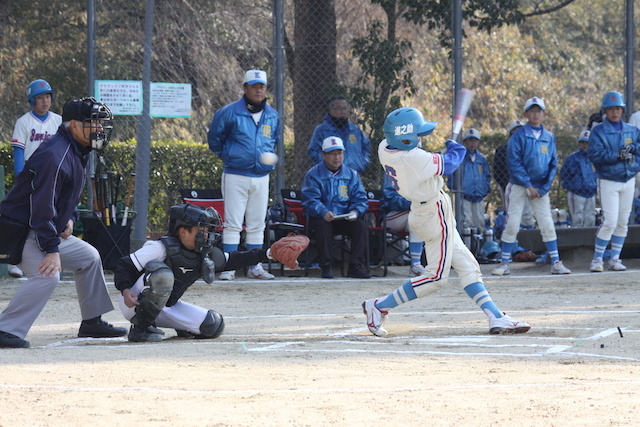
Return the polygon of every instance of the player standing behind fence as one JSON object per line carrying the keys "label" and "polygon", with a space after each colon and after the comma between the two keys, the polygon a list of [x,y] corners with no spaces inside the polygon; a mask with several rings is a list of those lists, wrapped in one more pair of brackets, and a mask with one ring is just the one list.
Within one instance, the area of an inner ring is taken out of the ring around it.
{"label": "player standing behind fence", "polygon": [[[32,109],[17,120],[15,125],[11,143],[13,149],[14,169],[15,177],[21,172],[26,162],[45,139],[52,137],[57,132],[63,117],[49,110],[54,100],[55,92],[47,81],[40,79],[31,82],[28,86],[26,92],[27,99]],[[8,272],[14,277],[22,277],[23,273],[17,266],[11,265]]]}
{"label": "player standing behind fence", "polygon": [[490,192],[491,175],[488,162],[484,156],[478,149],[481,142],[480,133],[477,129],[471,128],[463,134],[463,143],[467,150],[465,157],[461,166],[463,169],[463,183],[462,187],[463,193],[463,214],[464,218],[463,223],[463,227],[478,227],[481,233],[485,231],[484,206],[484,197]]}
{"label": "player standing behind fence", "polygon": [[[208,134],[209,148],[220,157],[225,165],[222,180],[222,190],[224,201],[224,225],[223,242],[225,253],[237,251],[244,222],[246,226],[246,245],[248,250],[262,248],[264,239],[265,221],[269,195],[269,173],[274,170],[274,165],[267,165],[259,162],[263,152],[273,153],[278,139],[280,123],[278,114],[267,102],[266,94],[267,86],[267,73],[260,70],[250,70],[245,73],[243,88],[244,94],[241,99],[222,108],[215,113]],[[260,262],[248,270],[247,277],[259,279],[274,279],[273,275],[265,271]],[[220,280],[235,280],[235,270],[221,272]]]}
{"label": "player standing behind fence", "polygon": [[443,190],[444,182],[443,175],[451,175],[463,160],[466,151],[463,146],[453,141],[446,141],[447,154],[430,153],[419,148],[419,137],[429,135],[438,123],[425,121],[421,112],[415,108],[405,107],[394,111],[388,115],[383,128],[386,138],[379,144],[378,155],[386,176],[397,191],[411,202],[409,225],[425,243],[427,263],[425,274],[413,278],[385,297],[367,300],[362,304],[367,320],[368,329],[375,335],[384,336],[387,332],[384,328],[389,309],[413,300],[427,296],[443,287],[447,280],[451,267],[455,268],[465,292],[485,313],[489,320],[490,333],[523,333],[531,329],[529,325],[511,318],[498,309],[483,284],[479,264],[463,242],[457,231],[450,198]]}
{"label": "player standing behind fence", "polygon": [[638,161],[636,156],[640,155],[640,131],[636,127],[623,122],[622,117],[626,106],[623,96],[618,92],[610,92],[604,95],[602,102],[605,118],[601,124],[593,128],[589,138],[588,157],[594,164],[598,177],[598,188],[603,214],[603,220],[596,235],[594,256],[589,269],[593,272],[603,272],[603,254],[611,240],[611,258],[609,262],[609,270],[622,271],[627,269],[619,259],[628,230],[628,221],[632,206],[635,186],[635,176],[639,169]]}
{"label": "player standing behind fence", "polygon": [[579,150],[569,155],[565,160],[560,171],[561,181],[562,186],[567,192],[567,198],[571,219],[571,226],[575,228],[580,227],[590,227],[595,226],[596,216],[597,175],[593,164],[588,157],[587,151],[590,131],[585,129],[581,132],[578,140],[579,146]]}
{"label": "player standing behind fence", "polygon": [[520,226],[522,214],[527,198],[534,211],[542,237],[551,259],[551,274],[568,274],[572,272],[562,264],[559,258],[557,238],[551,214],[549,192],[557,170],[557,162],[556,143],[554,135],[545,129],[542,124],[545,116],[545,103],[541,98],[533,97],[526,101],[524,109],[528,123],[513,134],[509,140],[507,150],[507,160],[510,173],[510,182],[506,189],[507,211],[507,222],[502,237],[502,261],[491,273],[495,275],[510,275],[509,264]]}

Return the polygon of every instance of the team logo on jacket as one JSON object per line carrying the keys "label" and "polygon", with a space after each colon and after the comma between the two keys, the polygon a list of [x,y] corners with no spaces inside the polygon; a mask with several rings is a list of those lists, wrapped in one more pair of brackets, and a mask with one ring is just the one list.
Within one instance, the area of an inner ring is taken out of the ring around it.
{"label": "team logo on jacket", "polygon": [[548,145],[541,145],[540,150],[541,148],[541,153],[543,154],[547,154],[549,153],[548,149]]}
{"label": "team logo on jacket", "polygon": [[271,126],[269,125],[264,124],[262,127],[262,136],[270,139],[272,130],[271,131]]}
{"label": "team logo on jacket", "polygon": [[180,266],[179,268],[183,274],[185,274],[189,272],[191,272],[194,270],[191,268],[187,268],[183,266]]}
{"label": "team logo on jacket", "polygon": [[341,198],[348,198],[348,187],[345,185],[340,185],[339,188],[339,193]]}
{"label": "team logo on jacket", "polygon": [[350,134],[349,137],[349,143],[354,144],[356,144],[357,140],[356,141],[356,136],[354,134]]}

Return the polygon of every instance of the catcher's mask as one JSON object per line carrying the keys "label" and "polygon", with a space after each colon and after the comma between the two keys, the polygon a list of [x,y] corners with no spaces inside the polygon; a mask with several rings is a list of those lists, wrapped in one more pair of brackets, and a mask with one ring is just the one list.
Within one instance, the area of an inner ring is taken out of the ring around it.
{"label": "catcher's mask", "polygon": [[98,101],[92,97],[85,97],[83,98],[71,98],[64,105],[62,118],[63,122],[68,122],[74,120],[82,122],[84,135],[90,141],[92,150],[103,150],[109,142],[113,127],[109,124],[113,118],[111,110],[103,103]]}
{"label": "catcher's mask", "polygon": [[222,226],[222,220],[220,215],[213,207],[207,207],[207,208],[187,203],[179,205],[173,205],[170,210],[169,235],[175,235],[176,230],[180,227],[189,227],[196,226],[198,230],[195,241],[195,251],[204,254],[208,253],[213,246],[217,243],[220,238],[220,233],[216,230]]}

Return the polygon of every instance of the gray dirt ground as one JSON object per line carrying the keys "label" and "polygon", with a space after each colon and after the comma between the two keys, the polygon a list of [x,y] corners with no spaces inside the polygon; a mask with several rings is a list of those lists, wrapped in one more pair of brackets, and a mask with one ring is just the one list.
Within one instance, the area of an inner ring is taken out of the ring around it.
{"label": "gray dirt ground", "polygon": [[[548,265],[513,264],[511,277],[490,277],[491,265],[483,265],[487,287],[498,305],[509,314],[533,325],[529,334],[505,336],[489,336],[486,318],[464,293],[453,273],[448,285],[437,294],[399,307],[391,313],[386,339],[369,334],[360,306],[364,299],[385,295],[406,281],[409,267],[393,267],[388,278],[323,280],[317,277],[278,277],[273,281],[250,281],[242,277],[233,282],[197,283],[185,294],[185,300],[220,311],[226,318],[226,333],[218,339],[198,341],[179,339],[170,329],[161,344],[132,344],[123,339],[77,339],[79,315],[73,282],[62,282],[28,335],[32,348],[0,350],[0,426],[177,426],[346,426],[371,424],[401,426],[458,426],[462,425],[565,426],[639,425],[640,421],[640,293],[638,287],[640,260],[627,260],[628,272],[588,273],[588,261],[566,263],[574,272],[567,276],[550,276]],[[4,308],[22,280],[0,279],[0,309]],[[104,316],[115,325],[128,326],[117,310]],[[110,281],[114,305],[118,296]]]}

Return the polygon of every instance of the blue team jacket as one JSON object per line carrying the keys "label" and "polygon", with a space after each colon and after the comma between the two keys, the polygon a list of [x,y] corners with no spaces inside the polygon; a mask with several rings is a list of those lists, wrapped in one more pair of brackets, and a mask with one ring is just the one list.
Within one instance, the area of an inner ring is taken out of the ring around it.
{"label": "blue team jacket", "polygon": [[533,187],[537,189],[539,194],[543,196],[549,192],[557,171],[557,157],[555,136],[543,128],[540,136],[537,140],[533,134],[531,127],[528,123],[519,129],[510,137],[507,148],[507,163],[510,174],[510,183],[525,187]]}
{"label": "blue team jacket", "polygon": [[322,143],[327,137],[334,136],[340,137],[343,141],[345,147],[344,164],[360,173],[362,173],[369,163],[371,154],[370,141],[358,126],[351,122],[349,122],[347,127],[339,129],[334,125],[330,115],[327,113],[322,123],[316,127],[309,144],[307,152],[314,164],[318,164],[322,162]]}
{"label": "blue team jacket", "polygon": [[471,202],[481,202],[490,190],[491,175],[488,162],[484,156],[477,150],[475,150],[475,161],[472,161],[471,154],[468,150],[462,163],[463,173],[463,189],[464,193],[463,198]]}
{"label": "blue team jacket", "polygon": [[383,182],[383,198],[381,202],[380,209],[385,215],[392,211],[397,211],[402,212],[409,211],[412,203],[402,196],[394,189],[392,185],[388,179],[385,174]]}
{"label": "blue team jacket", "polygon": [[[630,179],[635,176],[638,171],[638,162],[635,156],[640,155],[640,147],[639,143],[640,135],[640,131],[636,127],[623,122],[621,132],[616,131],[606,118],[601,124],[593,128],[590,135],[587,153],[589,158],[593,163],[597,173],[600,178],[617,182],[626,182]],[[631,152],[635,155],[633,161],[625,161],[618,159],[619,153],[624,144],[629,144],[633,147]]]}
{"label": "blue team jacket", "polygon": [[258,160],[262,152],[274,152],[280,130],[280,123],[278,113],[267,104],[264,108],[259,124],[257,126],[251,114],[247,109],[243,98],[223,107],[215,113],[208,134],[208,142],[210,149],[220,157],[224,164],[224,172],[234,174],[252,177],[259,177],[267,175],[274,169],[275,165],[264,165]]}
{"label": "blue team jacket", "polygon": [[58,235],[64,231],[69,220],[73,219],[77,221],[77,207],[84,189],[85,170],[90,149],[82,146],[73,138],[68,130],[62,124],[55,135],[48,141],[43,142],[39,148],[27,161],[23,170],[16,178],[16,182],[0,205],[0,214],[27,224],[36,231],[36,239],[40,249],[48,253],[57,252],[61,239]]}
{"label": "blue team jacket", "polygon": [[567,157],[564,162],[560,171],[561,183],[564,189],[585,198],[593,197],[597,191],[597,175],[594,169],[593,163],[589,160],[587,151],[583,150],[578,150]]}
{"label": "blue team jacket", "polygon": [[343,164],[336,174],[328,170],[323,162],[311,168],[306,174],[302,188],[302,204],[311,217],[317,217],[321,218],[330,211],[337,215],[356,210],[361,218],[368,208],[367,196],[359,176],[357,172]]}

